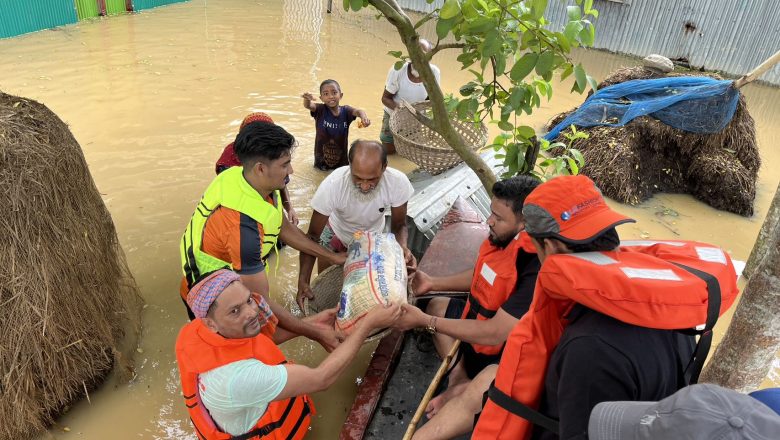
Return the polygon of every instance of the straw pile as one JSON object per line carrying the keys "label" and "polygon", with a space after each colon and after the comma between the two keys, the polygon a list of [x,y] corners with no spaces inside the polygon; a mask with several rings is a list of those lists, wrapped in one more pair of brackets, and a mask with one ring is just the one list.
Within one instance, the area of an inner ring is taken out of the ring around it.
{"label": "straw pile", "polygon": [[[604,194],[623,203],[636,204],[643,202],[657,192],[688,193],[715,208],[747,216],[752,216],[760,158],[756,140],[754,122],[747,110],[744,97],[741,93],[739,103],[732,121],[718,134],[699,134],[686,132],[669,126],[651,117],[642,116],[622,127],[594,127],[577,129],[589,134],[590,138],[576,141],[572,146],[583,152],[585,164],[581,172],[594,180]],[[643,67],[621,68],[599,84],[599,88],[631,80],[664,77],[663,73]],[[548,129],[567,116],[569,112],[557,116],[548,123]],[[566,142],[563,134],[556,140]],[[678,76],[671,72],[668,76]]]}
{"label": "straw pile", "polygon": [[120,247],[111,218],[92,179],[80,147],[65,124],[41,103],[0,93],[0,205],[4,210],[0,220],[0,383],[0,439],[27,438],[44,429],[71,403],[102,382],[114,366],[127,367],[140,326],[140,298]]}

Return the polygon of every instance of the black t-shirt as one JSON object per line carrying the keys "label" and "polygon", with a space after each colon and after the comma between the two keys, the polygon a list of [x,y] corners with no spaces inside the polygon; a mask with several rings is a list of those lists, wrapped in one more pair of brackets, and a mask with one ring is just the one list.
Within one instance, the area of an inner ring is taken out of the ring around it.
{"label": "black t-shirt", "polygon": [[519,320],[528,310],[532,301],[537,277],[540,267],[540,263],[535,253],[527,253],[520,249],[517,256],[516,267],[518,276],[514,291],[500,308]]}
{"label": "black t-shirt", "polygon": [[[577,304],[569,315],[571,322],[566,328],[550,360],[545,379],[545,387],[539,409],[541,413],[560,421],[560,439],[586,439],[590,412],[596,404],[606,401],[658,401],[672,394],[684,386],[683,372],[692,355],[694,347],[694,338],[675,331],[644,328],[627,324]],[[551,440],[559,437],[535,425],[532,439]]]}

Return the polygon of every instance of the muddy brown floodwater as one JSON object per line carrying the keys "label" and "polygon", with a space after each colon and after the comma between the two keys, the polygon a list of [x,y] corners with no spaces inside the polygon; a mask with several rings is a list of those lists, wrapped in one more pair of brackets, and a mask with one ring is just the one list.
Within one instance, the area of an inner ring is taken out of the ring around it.
{"label": "muddy brown floodwater", "polygon": [[[137,356],[137,377],[129,384],[116,385],[111,381],[69,410],[45,436],[57,438],[194,438],[180,394],[173,349],[176,334],[187,318],[177,292],[179,273],[178,240],[195,205],[213,175],[214,162],[225,145],[233,139],[244,114],[263,110],[298,138],[300,146],[294,153],[295,172],[290,185],[293,202],[305,223],[310,215],[308,200],[325,174],[312,168],[313,122],[298,98],[303,91],[316,92],[320,80],[336,78],[344,90],[344,103],[366,109],[374,124],[365,129],[352,128],[352,137],[377,138],[382,115],[380,97],[391,58],[385,52],[402,47],[392,27],[368,13],[344,13],[337,0],[333,15],[325,14],[325,0],[267,1],[195,0],[139,13],[96,20],[0,41],[0,90],[43,102],[67,122],[83,149],[95,181],[113,217],[122,244],[146,302],[143,333]],[[714,210],[686,195],[660,195],[639,206],[612,205],[640,221],[620,228],[624,238],[686,238],[719,244],[737,259],[746,260],[778,182],[780,89],[751,84],[744,89],[751,114],[755,118],[763,162],[756,201],[756,214],[750,219]],[[363,372],[373,346],[366,347],[333,388],[315,396],[318,410],[311,439],[335,439],[356,391],[355,380]],[[286,247],[271,284],[276,300],[293,308],[298,254]],[[555,96],[527,121],[539,129],[552,115],[580,104],[584,97],[568,94],[569,82],[555,87]],[[636,60],[595,51],[574,54],[597,80],[619,66],[636,64]],[[455,92],[468,78],[450,53],[437,56],[444,91]],[[300,363],[315,365],[326,355],[319,346],[299,339],[282,346],[288,356]],[[402,158],[392,157],[390,165],[409,172],[414,166]]]}

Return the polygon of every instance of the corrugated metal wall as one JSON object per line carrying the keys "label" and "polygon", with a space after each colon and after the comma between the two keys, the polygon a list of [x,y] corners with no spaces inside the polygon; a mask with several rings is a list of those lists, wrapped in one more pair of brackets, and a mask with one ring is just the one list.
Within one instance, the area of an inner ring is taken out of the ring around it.
{"label": "corrugated metal wall", "polygon": [[165,5],[187,1],[188,0],[133,0],[133,6],[135,11],[140,11],[140,10],[152,8]]}
{"label": "corrugated metal wall", "polygon": [[[672,59],[686,59],[692,67],[720,71],[737,76],[747,73],[780,49],[780,0],[632,0],[624,3],[607,0],[594,0],[594,7],[599,10],[599,17],[596,21],[596,38],[594,46],[598,48],[643,57],[655,52]],[[575,4],[574,0],[550,0],[546,15],[553,29],[559,29],[566,21],[566,5]],[[433,5],[428,5],[425,0],[398,0],[402,6],[411,10],[428,11],[444,2],[436,0]],[[780,86],[780,64],[762,76],[763,80]]]}
{"label": "corrugated metal wall", "polygon": [[74,0],[0,0],[0,38],[9,37],[76,22],[78,20]]}
{"label": "corrugated metal wall", "polygon": [[78,20],[82,20],[90,18],[98,17],[100,12],[97,4],[96,0],[75,0],[75,5],[76,7]]}
{"label": "corrugated metal wall", "polygon": [[125,0],[105,0],[106,6],[106,11],[107,15],[114,15],[119,14],[126,13],[126,4]]}
{"label": "corrugated metal wall", "polygon": [[[747,73],[780,49],[780,2],[772,0],[634,0],[629,5],[606,0],[594,0],[594,7],[599,10],[599,17],[596,21],[596,36],[594,47],[643,57],[655,52],[671,59],[686,59],[692,67],[721,71],[738,76]],[[573,0],[566,2],[551,0],[546,14],[553,27],[560,27],[566,20],[566,4],[574,4]],[[776,66],[761,78],[766,81],[780,85],[780,66]]]}

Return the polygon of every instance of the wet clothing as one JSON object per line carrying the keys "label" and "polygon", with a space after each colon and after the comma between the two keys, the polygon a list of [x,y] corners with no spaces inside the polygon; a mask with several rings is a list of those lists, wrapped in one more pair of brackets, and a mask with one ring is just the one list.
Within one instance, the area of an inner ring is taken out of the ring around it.
{"label": "wet clothing", "polygon": [[[502,309],[514,318],[521,319],[528,310],[533,298],[535,283],[540,264],[536,255],[521,250],[517,253],[516,264],[517,280],[514,291],[502,305]],[[487,366],[499,363],[501,353],[489,354],[478,353],[470,343],[462,343],[460,347],[467,376],[472,379]],[[466,300],[454,298],[450,300],[444,317],[450,319],[461,319],[466,305]]]}
{"label": "wet clothing", "polygon": [[577,304],[567,317],[570,321],[552,355],[545,378],[545,388],[538,411],[547,416],[560,421],[560,437],[538,426],[534,427],[532,438],[540,440],[564,439],[569,440],[586,440],[591,409],[598,403],[608,401],[658,401],[674,393],[685,385],[683,373],[693,353],[695,343],[694,338],[673,330],[660,330],[630,325]]}
{"label": "wet clothing", "polygon": [[377,185],[371,192],[372,196],[364,198],[357,194],[352,178],[349,165],[335,170],[322,181],[310,203],[313,210],[328,217],[328,223],[336,236],[344,245],[349,246],[353,240],[353,234],[358,231],[383,232],[385,225],[385,214],[389,214],[392,208],[396,208],[406,204],[415,191],[405,174],[393,168],[387,167]]}
{"label": "wet clothing", "polygon": [[324,227],[319,239],[320,245],[332,251],[337,253],[342,252],[346,252],[347,248],[336,235],[331,225],[328,222]]}
{"label": "wet clothing", "polygon": [[[386,79],[385,90],[394,95],[393,100],[397,104],[404,100],[411,104],[427,100],[428,94],[422,82],[418,83],[412,82],[408,72],[410,63],[406,62],[400,70],[395,70],[394,65],[390,68]],[[393,135],[389,125],[389,121],[392,110],[385,106],[384,107],[382,127],[380,131],[380,141],[389,145],[394,143]],[[430,66],[435,78],[436,82],[440,84],[440,69],[436,66],[432,64]]]}
{"label": "wet clothing", "polygon": [[[410,63],[406,62],[400,70],[395,70],[394,66],[390,67],[386,80],[385,89],[389,93],[394,95],[392,100],[397,104],[404,100],[411,104],[417,103],[427,100],[428,94],[422,82],[417,83],[412,81],[409,76],[409,67]],[[436,82],[440,84],[440,69],[436,66],[432,64],[430,66],[435,78]],[[385,113],[393,113],[389,108],[384,107]]]}
{"label": "wet clothing", "polygon": [[[272,340],[276,323],[275,319],[264,325],[257,336],[250,338],[227,339],[212,331],[199,318],[186,324],[179,333],[176,343],[176,357],[181,379],[182,391],[190,418],[200,439],[211,440],[230,438],[229,435],[256,440],[300,440],[307,434],[314,408],[309,395],[303,395],[276,401],[266,400],[276,398],[286,382],[285,356]],[[224,377],[222,368],[236,364],[246,377]]]}
{"label": "wet clothing", "polygon": [[234,148],[234,143],[232,142],[224,148],[224,149],[217,162],[215,166],[215,170],[216,174],[220,174],[223,171],[231,167],[236,166],[241,166],[241,163],[235,153]]}
{"label": "wet clothing", "polygon": [[278,191],[274,191],[269,198],[263,198],[244,179],[241,167],[232,167],[218,175],[206,190],[193,215],[182,238],[180,249],[184,278],[179,292],[184,300],[189,289],[203,274],[228,266],[241,275],[252,275],[265,270],[263,260],[275,249],[277,238],[281,229],[283,215]]}
{"label": "wet clothing", "polygon": [[[516,291],[518,278],[524,268],[517,266],[518,254],[522,252],[530,256],[529,260],[535,260],[536,250],[528,235],[524,232],[520,232],[504,247],[495,246],[487,239],[481,244],[475,265],[465,310],[461,318],[468,318],[486,321],[492,319],[498,311],[507,301],[510,296]],[[488,355],[499,354],[504,346],[504,342],[494,345],[471,344],[475,351]],[[531,276],[525,281],[532,292],[535,282],[535,278],[538,268],[538,263]],[[529,306],[533,295],[528,295],[527,302]]]}
{"label": "wet clothing", "polygon": [[380,130],[380,142],[387,144],[393,144],[394,140],[392,132],[389,125],[390,114],[385,111],[383,114],[382,126]]}
{"label": "wet clothing", "polygon": [[347,155],[348,149],[349,126],[356,118],[353,114],[355,109],[347,105],[339,106],[338,115],[334,115],[325,104],[316,104],[316,110],[309,112],[315,120],[316,131],[314,153],[314,166],[323,169],[334,169],[349,164]]}
{"label": "wet clothing", "polygon": [[200,396],[203,403],[216,423],[226,432],[232,435],[239,435],[249,431],[266,410],[269,404],[284,388],[287,382],[287,371],[284,365],[268,365],[256,359],[248,359],[238,361],[210,370],[199,375]]}
{"label": "wet clothing", "polygon": [[[528,312],[510,333],[492,386],[473,434],[472,439],[530,439],[534,426],[545,425],[548,431],[562,430],[565,435],[575,436],[581,434],[567,421],[566,402],[559,408],[556,403],[571,391],[559,383],[557,389],[547,391],[549,374],[556,375],[560,383],[576,379],[570,368],[589,370],[585,364],[604,365],[604,370],[591,371],[578,379],[585,382],[576,387],[593,406],[599,393],[588,388],[601,376],[603,381],[631,384],[640,396],[658,398],[679,375],[684,377],[684,383],[693,383],[706,356],[712,329],[719,315],[728,309],[737,296],[736,275],[728,255],[719,248],[702,243],[679,241],[621,243],[619,250],[549,255],[539,272],[533,301]],[[688,365],[691,358],[684,359],[673,331],[692,328],[706,323],[692,366],[681,372],[680,364]],[[580,315],[571,312],[581,306],[612,317],[609,321],[601,317],[579,334],[575,332],[591,320],[584,320],[573,331],[568,328]],[[631,353],[636,348],[637,360],[617,360],[618,365],[597,359],[614,350]],[[543,397],[550,412],[560,410],[560,422],[536,412]],[[658,354],[651,350],[653,334],[666,335]],[[643,382],[644,375],[659,375],[658,371],[664,372],[661,378]],[[576,362],[567,365],[566,350],[570,350]],[[553,353],[559,353],[555,365],[551,357]],[[588,411],[590,407],[571,411]],[[591,340],[577,340],[589,336]],[[583,431],[587,430],[587,419]]]}

